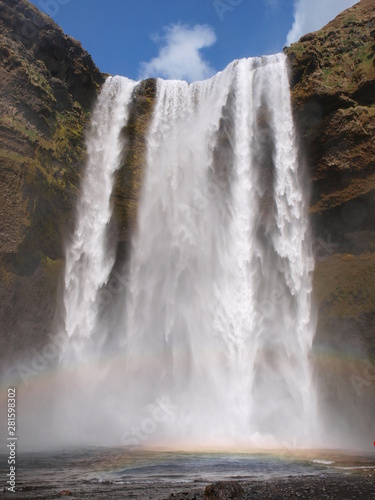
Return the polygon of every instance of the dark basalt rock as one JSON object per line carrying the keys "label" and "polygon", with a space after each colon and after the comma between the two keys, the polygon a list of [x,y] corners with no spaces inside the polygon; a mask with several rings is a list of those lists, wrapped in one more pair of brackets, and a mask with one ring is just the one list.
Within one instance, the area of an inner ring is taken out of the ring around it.
{"label": "dark basalt rock", "polygon": [[204,494],[204,498],[208,500],[220,500],[241,499],[245,498],[245,491],[242,486],[238,483],[233,481],[223,481],[208,485],[205,489]]}

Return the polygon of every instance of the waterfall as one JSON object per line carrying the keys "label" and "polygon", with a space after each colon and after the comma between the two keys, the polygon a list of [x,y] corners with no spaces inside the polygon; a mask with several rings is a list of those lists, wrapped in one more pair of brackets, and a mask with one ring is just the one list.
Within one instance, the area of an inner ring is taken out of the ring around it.
{"label": "waterfall", "polygon": [[[133,236],[128,272],[128,285],[116,314],[120,328],[111,332],[123,361],[107,374],[106,401],[116,407],[116,417],[110,421],[126,430],[127,444],[185,446],[273,446],[282,442],[307,444],[314,427],[314,397],[309,356],[315,329],[311,311],[311,275],[313,267],[305,194],[298,159],[285,56],[278,55],[236,61],[208,81],[192,83],[157,80],[157,95],[152,119],[147,134],[147,156],[138,210],[138,224]],[[106,357],[102,336],[103,330],[96,298],[99,290],[108,280],[116,255],[108,240],[107,228],[111,215],[110,199],[114,172],[118,167],[122,149],[120,132],[127,118],[129,99],[136,83],[117,77],[107,81],[95,110],[88,142],[89,159],[78,209],[78,220],[73,239],[68,248],[65,282],[66,331],[78,362],[93,346]],[[171,419],[146,419],[151,407],[169,404]],[[133,430],[140,425],[142,437]]]}
{"label": "waterfall", "polygon": [[[79,358],[84,354],[80,351],[87,349],[89,339],[93,334],[99,318],[98,292],[107,281],[115,259],[115,253],[108,243],[108,225],[112,216],[111,196],[115,171],[119,168],[123,147],[120,132],[127,123],[130,99],[136,83],[123,77],[109,77],[106,81],[92,116],[91,127],[86,140],[88,160],[82,184],[82,191],[78,202],[76,227],[71,241],[66,250],[65,291],[64,297],[65,317],[65,330],[69,339],[69,356]],[[66,358],[68,353],[64,352]]]}

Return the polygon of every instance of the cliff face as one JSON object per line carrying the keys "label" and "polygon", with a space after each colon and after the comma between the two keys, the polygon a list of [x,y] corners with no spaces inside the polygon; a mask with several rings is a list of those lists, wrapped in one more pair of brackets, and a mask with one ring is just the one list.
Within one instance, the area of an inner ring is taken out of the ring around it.
{"label": "cliff face", "polygon": [[84,160],[83,134],[92,104],[104,78],[80,43],[68,37],[49,17],[42,14],[26,0],[0,0],[0,52],[1,56],[0,75],[0,104],[1,108],[0,129],[0,289],[0,352],[6,356],[11,347],[22,350],[41,345],[49,331],[54,313],[57,284],[62,268],[63,240],[72,222],[79,179]]}
{"label": "cliff face", "polygon": [[[354,437],[367,435],[375,420],[375,384],[371,367],[375,368],[375,96],[375,1],[363,0],[351,8],[345,11],[321,30],[304,36],[300,41],[285,50],[289,60],[291,72],[292,98],[303,153],[307,160],[311,181],[311,216],[315,238],[316,267],[314,277],[314,290],[318,313],[318,323],[315,341],[316,369],[323,396],[321,405],[337,430],[344,426],[346,432]],[[366,418],[361,424],[360,413]]]}

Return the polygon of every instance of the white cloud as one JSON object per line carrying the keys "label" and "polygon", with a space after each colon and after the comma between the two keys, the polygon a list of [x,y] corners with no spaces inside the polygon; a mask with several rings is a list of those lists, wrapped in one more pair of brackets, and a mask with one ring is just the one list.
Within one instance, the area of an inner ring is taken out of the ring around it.
{"label": "white cloud", "polygon": [[301,36],[307,33],[321,29],[326,24],[337,16],[342,11],[354,5],[359,0],[294,0],[294,20],[293,25],[287,36],[286,44],[289,45],[294,42],[298,41]]}
{"label": "white cloud", "polygon": [[203,57],[200,51],[204,48],[212,46],[216,41],[216,36],[212,28],[207,25],[196,25],[192,27],[180,24],[173,24],[163,29],[165,34],[161,37],[153,37],[156,42],[161,40],[163,44],[159,50],[159,55],[148,62],[141,63],[140,78],[157,77],[161,77],[171,79],[182,79],[190,82],[208,78],[216,72]]}

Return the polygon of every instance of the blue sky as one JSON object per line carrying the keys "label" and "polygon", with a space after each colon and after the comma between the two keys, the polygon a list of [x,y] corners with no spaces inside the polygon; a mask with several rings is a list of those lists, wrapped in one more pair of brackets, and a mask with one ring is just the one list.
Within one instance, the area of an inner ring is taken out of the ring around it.
{"label": "blue sky", "polygon": [[100,70],[112,74],[119,74],[134,79],[149,76],[161,76],[167,78],[182,78],[190,81],[205,78],[222,69],[234,59],[263,55],[280,52],[285,44],[298,39],[302,34],[318,29],[344,9],[354,4],[354,0],[270,0],[31,0],[39,9],[49,14],[66,33],[79,40],[92,56]]}

